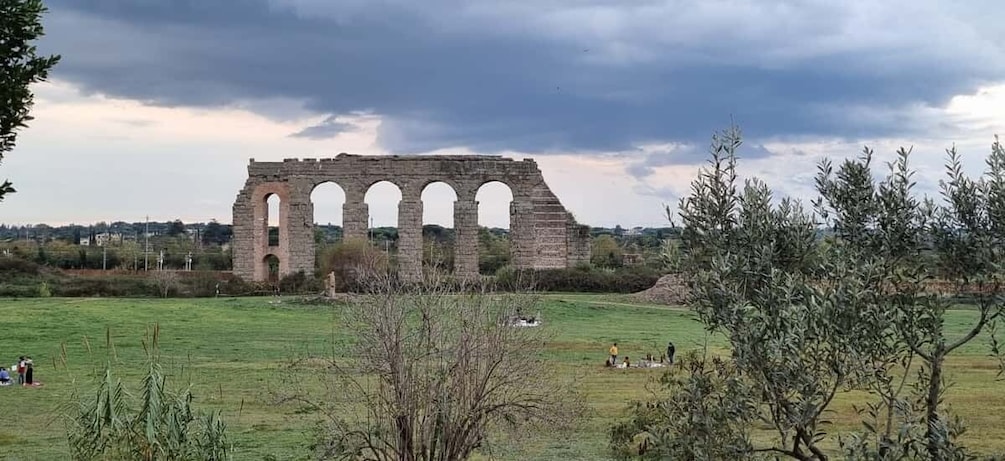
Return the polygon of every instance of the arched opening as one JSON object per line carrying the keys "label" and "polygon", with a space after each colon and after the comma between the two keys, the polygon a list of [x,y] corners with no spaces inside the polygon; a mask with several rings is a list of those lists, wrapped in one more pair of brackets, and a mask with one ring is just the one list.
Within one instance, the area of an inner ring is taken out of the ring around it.
{"label": "arched opening", "polygon": [[399,187],[390,181],[380,181],[370,186],[364,197],[364,202],[368,205],[369,215],[368,231],[367,235],[369,241],[390,256],[397,252],[398,228],[398,205],[401,200],[402,195]]}
{"label": "arched opening", "polygon": [[313,208],[314,237],[315,247],[315,269],[318,276],[322,278],[330,271],[333,264],[332,260],[338,245],[343,239],[344,234],[343,207],[346,201],[346,196],[343,188],[335,182],[327,181],[315,186],[311,193],[310,198]]}
{"label": "arched opening", "polygon": [[423,239],[423,266],[444,272],[452,271],[454,264],[455,233],[454,228],[454,204],[457,199],[456,191],[450,185],[443,182],[433,182],[424,187],[421,194],[421,198],[423,205],[422,233]]}
{"label": "arched opening", "polygon": [[278,283],[279,277],[280,261],[278,257],[272,254],[269,254],[264,257],[262,262],[265,269],[265,273],[267,274],[267,281],[271,283]]}
{"label": "arched opening", "polygon": [[264,220],[267,227],[267,240],[269,248],[279,246],[280,236],[280,214],[281,198],[276,194],[270,194],[265,197],[267,206],[265,211],[266,215]]}
{"label": "arched opening", "polygon": [[513,196],[511,188],[504,183],[497,181],[484,183],[477,191],[479,235],[479,273],[491,275],[496,273],[499,269],[510,264],[511,260],[510,229],[510,219]]}

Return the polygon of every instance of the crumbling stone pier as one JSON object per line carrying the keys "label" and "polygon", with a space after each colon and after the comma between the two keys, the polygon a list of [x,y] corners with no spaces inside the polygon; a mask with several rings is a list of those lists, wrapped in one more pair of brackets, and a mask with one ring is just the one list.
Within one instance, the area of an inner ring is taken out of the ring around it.
{"label": "crumbling stone pier", "polygon": [[[513,265],[518,268],[565,268],[590,260],[589,227],[578,224],[548,187],[536,163],[529,158],[521,161],[495,156],[365,156],[341,154],[335,158],[315,159],[286,159],[282,162],[257,162],[251,159],[248,168],[248,177],[233,206],[233,269],[235,274],[247,280],[263,281],[269,278],[268,260],[273,257],[279,260],[279,277],[300,271],[311,274],[315,266],[315,255],[312,192],[316,186],[328,182],[339,184],[347,198],[343,207],[343,236],[347,239],[367,237],[369,213],[364,197],[371,185],[384,181],[394,183],[403,194],[398,206],[398,273],[405,279],[416,280],[422,277],[422,190],[431,183],[442,182],[452,187],[457,197],[454,206],[455,249],[454,275],[461,277],[478,276],[478,203],[474,196],[483,184],[496,181],[506,184],[513,194],[510,210],[510,234]],[[270,245],[268,199],[274,195],[279,198],[278,245]]]}

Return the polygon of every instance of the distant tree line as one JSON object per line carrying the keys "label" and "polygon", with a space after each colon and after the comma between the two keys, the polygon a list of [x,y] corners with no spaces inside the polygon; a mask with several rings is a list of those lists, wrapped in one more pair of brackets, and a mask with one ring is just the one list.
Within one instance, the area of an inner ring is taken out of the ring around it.
{"label": "distant tree line", "polygon": [[57,240],[78,244],[83,240],[95,245],[99,234],[107,234],[121,237],[122,241],[142,239],[148,232],[151,236],[167,236],[176,237],[182,235],[187,235],[205,244],[223,245],[229,242],[232,236],[232,226],[228,224],[221,224],[214,220],[207,223],[192,223],[186,224],[177,219],[172,221],[131,222],[117,221],[112,223],[102,222],[84,225],[78,224],[71,224],[59,226],[51,226],[46,224],[24,225],[14,225],[0,224],[0,242],[20,240],[33,241],[41,243]]}

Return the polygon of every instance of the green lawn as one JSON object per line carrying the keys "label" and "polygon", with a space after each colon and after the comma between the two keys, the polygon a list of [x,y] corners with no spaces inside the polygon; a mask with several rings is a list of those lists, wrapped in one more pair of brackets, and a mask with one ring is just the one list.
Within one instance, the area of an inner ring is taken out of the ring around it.
{"label": "green lawn", "polygon": [[[0,454],[8,459],[39,460],[67,459],[67,449],[60,415],[76,380],[86,382],[91,370],[104,358],[105,330],[110,328],[120,369],[129,379],[139,374],[144,355],[141,344],[145,328],[155,323],[161,325],[161,352],[176,384],[194,383],[197,407],[223,410],[239,460],[286,459],[309,459],[308,439],[303,431],[310,426],[312,416],[300,414],[295,406],[275,406],[269,403],[269,391],[283,385],[281,366],[306,348],[320,348],[337,335],[332,308],[297,305],[289,300],[273,305],[270,298],[176,300],[82,299],[0,299],[0,362],[10,366],[20,354],[32,355],[36,364],[36,379],[45,385],[37,389],[0,388],[0,407],[4,423],[0,425]],[[681,352],[708,344],[716,350],[725,346],[720,338],[706,336],[699,323],[685,310],[633,304],[625,298],[611,295],[546,295],[540,309],[553,340],[544,351],[565,375],[573,376],[593,409],[573,436],[542,433],[526,441],[527,451],[520,459],[604,459],[609,422],[623,415],[628,401],[645,397],[647,380],[657,377],[660,370],[609,370],[602,367],[610,342],[618,341],[622,355],[640,358],[648,352],[658,354],[670,338]],[[950,392],[949,403],[971,423],[964,442],[984,452],[1005,451],[1005,409],[1005,383],[995,381],[995,363],[987,357],[983,341],[976,341],[950,362],[955,386]],[[835,403],[835,431],[859,427],[846,395]],[[975,313],[962,310],[951,312],[947,328],[959,334]],[[64,343],[68,366],[62,366],[59,354]],[[502,449],[498,456],[509,458],[511,453]],[[84,338],[92,350],[88,354]]]}

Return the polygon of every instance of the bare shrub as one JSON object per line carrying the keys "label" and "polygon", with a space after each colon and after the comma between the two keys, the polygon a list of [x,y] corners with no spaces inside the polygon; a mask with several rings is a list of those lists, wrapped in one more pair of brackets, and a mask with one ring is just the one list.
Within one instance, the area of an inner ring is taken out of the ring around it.
{"label": "bare shrub", "polygon": [[336,344],[328,354],[303,357],[292,368],[302,389],[324,389],[321,393],[300,391],[282,398],[303,402],[323,414],[315,448],[319,459],[417,460],[459,460],[468,458],[477,450],[487,450],[494,435],[547,425],[549,432],[568,426],[582,409],[570,383],[561,381],[539,354],[545,339],[539,329],[509,327],[508,320],[519,311],[531,312],[536,300],[527,296],[464,292],[439,287],[408,290],[396,286],[389,278],[371,279],[367,294],[356,297],[340,309],[351,340],[346,344]]}
{"label": "bare shrub", "polygon": [[179,283],[179,277],[177,272],[165,270],[155,271],[152,277],[158,289],[158,293],[160,293],[162,297],[167,298],[171,292],[177,290]]}

